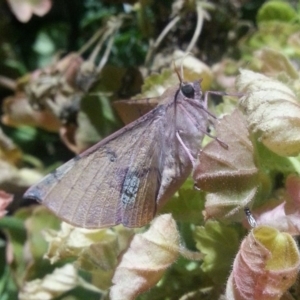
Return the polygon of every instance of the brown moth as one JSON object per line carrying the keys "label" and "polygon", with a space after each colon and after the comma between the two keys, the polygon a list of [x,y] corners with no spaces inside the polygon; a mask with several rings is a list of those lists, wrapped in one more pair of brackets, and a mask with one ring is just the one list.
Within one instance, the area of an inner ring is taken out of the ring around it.
{"label": "brown moth", "polygon": [[194,160],[197,156],[200,149],[200,145],[206,131],[208,121],[207,102],[207,93],[203,94],[201,88],[200,81],[183,82],[166,90],[162,96],[157,107],[133,122],[98,143],[66,163],[48,175],[38,183],[27,190],[24,197],[34,199],[45,205],[59,217],[65,221],[79,227],[96,228],[111,226],[122,223],[125,227],[140,227],[150,222],[154,217],[158,208],[175,193],[191,173]]}

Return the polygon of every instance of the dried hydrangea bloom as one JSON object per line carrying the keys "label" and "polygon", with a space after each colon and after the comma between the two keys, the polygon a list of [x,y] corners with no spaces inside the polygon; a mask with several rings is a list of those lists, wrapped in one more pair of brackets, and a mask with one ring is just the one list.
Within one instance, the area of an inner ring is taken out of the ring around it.
{"label": "dried hydrangea bloom", "polygon": [[243,241],[239,251],[234,261],[232,272],[227,282],[226,295],[228,300],[269,300],[280,299],[283,294],[292,286],[297,278],[300,262],[300,257],[297,245],[293,238],[290,234],[281,232],[274,228],[267,226],[258,226],[250,232],[248,236]]}
{"label": "dried hydrangea bloom", "polygon": [[135,299],[137,295],[147,290],[156,284],[161,278],[166,270],[178,257],[180,250],[180,238],[177,230],[175,221],[170,214],[158,216],[152,223],[151,226],[147,232],[140,234],[136,234],[133,239],[128,250],[124,254],[115,272],[112,282],[114,284],[111,289],[110,296],[112,300],[121,299],[126,300]]}
{"label": "dried hydrangea bloom", "polygon": [[79,286],[92,291],[101,293],[99,289],[89,283],[79,276],[78,271],[72,264],[67,264],[60,268],[56,268],[51,274],[47,274],[44,278],[40,279],[36,279],[25,283],[20,291],[18,296],[20,300],[25,300],[29,299],[34,300],[39,300],[41,299],[48,300],[56,298],[73,289]]}
{"label": "dried hydrangea bloom", "polygon": [[276,193],[277,197],[266,202],[266,204],[254,210],[255,217],[258,224],[271,226],[281,231],[287,232],[292,235],[300,235],[300,177],[296,175],[289,175],[286,180],[286,185],[285,189],[281,189],[277,194]]}
{"label": "dried hydrangea bloom", "polygon": [[300,150],[300,106],[293,91],[283,83],[255,72],[247,70],[241,70],[241,74],[237,79],[236,85],[239,91],[243,92],[244,96],[240,100],[239,104],[245,113],[250,130],[257,135],[259,140],[268,148],[279,155],[286,156],[294,156],[299,154]]}

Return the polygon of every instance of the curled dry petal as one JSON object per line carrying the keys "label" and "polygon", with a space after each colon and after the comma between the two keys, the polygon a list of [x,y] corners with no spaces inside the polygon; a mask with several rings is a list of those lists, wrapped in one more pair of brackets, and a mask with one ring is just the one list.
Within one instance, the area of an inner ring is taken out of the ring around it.
{"label": "curled dry petal", "polygon": [[292,235],[300,235],[300,180],[299,176],[295,175],[289,175],[286,180],[286,189],[281,192],[280,196],[281,202],[277,199],[269,201],[264,205],[254,211],[254,215],[258,224],[271,226],[281,231],[287,232]]}
{"label": "curled dry petal", "polygon": [[4,113],[1,118],[2,123],[6,125],[11,126],[17,127],[23,125],[36,126],[44,129],[50,131],[54,132],[58,130],[61,124],[57,117],[53,115],[50,111],[38,111],[33,109],[30,105],[26,96],[23,92],[19,92],[14,95],[6,98],[5,97],[2,107]]}
{"label": "curled dry petal", "polygon": [[[48,230],[44,233],[46,241],[50,242],[49,243],[49,247],[46,256],[53,264],[62,258],[69,257],[78,257],[86,251],[93,245],[98,245],[99,247],[101,243],[106,244],[111,244],[111,252],[114,253],[124,250],[124,240],[127,240],[126,244],[128,245],[128,241],[132,234],[132,230],[128,229],[124,229],[121,233],[116,226],[114,230],[110,229],[87,229],[75,227],[64,222],[62,222],[61,229],[60,231]],[[123,239],[122,242],[116,238]]]}
{"label": "curled dry petal", "polygon": [[287,291],[296,280],[300,264],[300,257],[297,245],[292,236],[287,233],[282,233],[271,227],[265,226],[258,226],[249,233],[242,243],[239,251],[235,259],[232,272],[227,282],[226,295],[228,300],[258,300],[262,299],[267,300],[280,299],[283,294]]}
{"label": "curled dry petal", "polygon": [[29,299],[34,300],[48,300],[53,299],[78,286],[81,286],[87,289],[99,292],[97,288],[93,286],[79,277],[77,271],[72,264],[68,264],[60,268],[56,268],[53,273],[47,275],[42,279],[38,279],[28,282],[26,282],[19,294],[19,300],[27,300]]}
{"label": "curled dry petal", "polygon": [[4,191],[0,190],[0,218],[4,216],[5,215],[7,211],[6,210],[7,206],[11,203],[13,199],[13,195],[11,194],[9,194]]}
{"label": "curled dry petal", "polygon": [[241,70],[241,74],[237,79],[236,83],[238,90],[245,94],[240,100],[239,105],[242,107],[247,119],[251,131],[257,134],[260,141],[271,150],[279,155],[286,156],[293,156],[299,154],[300,150],[300,106],[293,91],[281,82],[267,77],[261,74],[246,70]]}
{"label": "curled dry petal", "polygon": [[23,190],[22,191],[29,186],[33,184],[42,178],[43,175],[39,172],[32,169],[26,168],[19,169],[5,160],[0,159],[0,170],[1,168],[0,177],[0,185],[2,189],[7,190],[15,191],[15,192],[21,188]]}
{"label": "curled dry petal", "polygon": [[[92,273],[94,277],[94,283],[102,289],[108,289],[111,284],[111,279],[115,268],[118,262],[118,255],[127,248],[133,234],[133,230],[125,228],[122,226],[116,226],[111,229],[101,229],[93,230],[74,227],[68,224],[63,222],[60,231],[48,230],[44,232],[45,239],[49,242],[49,247],[45,257],[49,259],[52,264],[64,258],[77,258],[76,262],[76,266],[87,271]],[[97,280],[98,276],[101,280]]]}
{"label": "curled dry petal", "polygon": [[137,295],[147,290],[156,284],[160,279],[165,271],[178,257],[180,249],[180,240],[175,221],[170,214],[165,214],[154,219],[148,231],[144,233],[135,235],[131,243],[129,248],[122,257],[121,261],[116,270],[112,282],[114,284],[111,289],[110,296],[112,300],[120,299],[124,300],[135,299]]}
{"label": "curled dry petal", "polygon": [[277,74],[281,74],[283,73],[289,76],[290,78],[297,79],[299,76],[297,69],[294,67],[292,63],[285,54],[281,51],[276,50],[271,48],[264,48],[254,52],[254,56],[258,59],[260,67],[260,70],[265,74],[276,76]]}
{"label": "curled dry petal", "polygon": [[[258,170],[254,164],[253,153],[253,147],[249,135],[245,121],[241,112],[235,110],[232,114],[224,117],[220,121],[216,126],[217,137],[223,142],[227,144],[227,149],[216,140],[213,141],[203,148],[199,156],[199,162],[194,171],[193,177],[198,187],[208,192],[205,205],[205,212],[206,218],[214,217],[216,218],[233,216],[238,211],[242,211],[241,208],[246,206],[253,201],[257,191],[259,179]],[[243,212],[240,214],[244,217]]]}

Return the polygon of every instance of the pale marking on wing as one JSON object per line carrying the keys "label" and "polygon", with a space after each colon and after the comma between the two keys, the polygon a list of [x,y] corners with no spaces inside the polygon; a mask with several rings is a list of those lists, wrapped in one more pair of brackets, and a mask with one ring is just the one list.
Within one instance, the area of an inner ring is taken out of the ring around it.
{"label": "pale marking on wing", "polygon": [[[88,204],[83,214],[84,225],[85,224],[87,224],[91,217],[91,211],[92,207],[94,208],[92,212],[93,216],[97,214],[102,217],[97,219],[99,220],[98,226],[100,226],[101,218],[103,218],[103,215],[107,213],[107,210],[111,210],[116,211],[116,209],[117,205],[111,205],[109,200],[102,201],[101,203],[101,207],[100,208],[100,204],[95,206],[95,202],[97,205],[99,196],[104,196],[100,193],[99,192],[103,187],[100,185],[94,185],[95,190],[92,195]],[[103,176],[103,169],[98,169],[98,170],[95,174],[93,181],[91,181],[91,184],[87,187],[86,191],[90,190],[92,185],[95,180],[95,178],[100,178],[97,181],[101,180]],[[122,169],[117,167],[118,168],[113,170],[113,181],[117,184],[118,184],[117,180],[117,176],[120,174]],[[123,151],[119,153],[119,157],[124,157],[124,155],[127,155],[126,150],[127,149],[122,149]],[[95,163],[97,164],[98,160],[101,161],[102,157],[97,157]],[[129,137],[134,141],[129,143],[132,143],[136,140],[130,134]],[[106,195],[106,200],[110,197]],[[110,195],[109,191],[107,195]]]}
{"label": "pale marking on wing", "polygon": [[[157,193],[157,189],[155,192],[154,199],[152,199],[155,203],[150,203],[147,201],[140,198],[146,195],[145,191],[148,186],[148,189],[150,185],[147,181],[149,175],[153,169],[152,164],[153,158],[156,153],[156,139],[154,138],[148,146],[149,149],[153,149],[151,156],[145,158],[151,162],[146,164],[147,172],[142,179],[139,185],[140,192],[138,193],[138,197],[135,202],[135,206],[133,206],[131,210],[130,207],[125,206],[121,209],[122,213],[122,221],[126,220],[126,224],[138,224],[142,224],[141,219],[144,219],[145,212],[149,216],[149,207],[156,205],[156,201],[155,197]],[[161,125],[155,128],[155,132],[161,128]],[[141,202],[143,206],[139,208],[139,204],[137,201]],[[149,151],[147,151],[143,154],[149,154]],[[130,209],[130,211],[126,213],[126,209]],[[138,211],[143,212],[137,215]],[[136,149],[140,149],[137,144]],[[159,118],[160,122],[165,119],[160,119]],[[148,205],[148,209],[146,211],[145,209]],[[140,209],[137,211],[137,207]],[[129,223],[128,220],[132,221]],[[152,210],[152,214],[154,213]],[[153,136],[156,137],[156,135]],[[142,141],[139,142],[142,143]],[[127,214],[132,214],[130,215]]]}
{"label": "pale marking on wing", "polygon": [[[154,195],[155,199],[154,209],[156,210],[156,206],[157,204],[156,200],[159,190],[160,185],[161,184],[157,183],[158,178],[157,176],[161,176],[161,174],[159,174],[161,165],[157,164],[157,168],[152,168],[153,162],[154,158],[155,159],[154,155],[158,153],[155,152],[156,147],[157,139],[156,137],[156,140],[152,140],[152,144],[153,142],[155,144],[151,146],[151,149],[154,149],[151,154],[150,160],[151,162],[150,167],[147,174],[146,175],[144,180],[143,191],[142,195],[147,195],[146,191],[153,182],[149,182],[148,178],[154,178],[149,176],[154,176],[154,175],[150,174],[155,170],[157,173],[154,184],[156,184],[156,188],[155,193]],[[148,201],[143,201],[143,206],[141,211],[144,212],[147,207],[149,205]],[[143,217],[143,214],[140,214],[135,218],[139,220],[137,224],[141,224],[141,221]],[[157,157],[157,161],[159,157],[164,154],[161,149],[159,149],[160,153]],[[155,214],[155,211],[152,211],[153,214]],[[162,128],[157,128],[160,129]],[[159,180],[160,182],[160,177]],[[137,215],[137,210],[136,213]]]}
{"label": "pale marking on wing", "polygon": [[[99,186],[95,188],[95,191],[93,196],[90,200],[84,212],[83,219],[82,217],[84,223],[82,224],[87,224],[88,216],[89,218],[91,208],[99,196],[98,193],[101,188],[102,188],[101,183]],[[90,179],[90,183],[89,184],[86,188],[84,192],[85,193],[89,192],[88,191],[92,186],[93,185],[96,178],[103,173],[103,169],[98,167],[98,171],[95,172],[93,178]],[[100,162],[103,158],[102,156],[98,156],[98,157],[95,157],[95,165],[98,160],[100,160]],[[122,155],[123,151],[121,151],[118,156],[121,157],[122,157]],[[97,156],[98,153],[99,152],[95,152],[94,155]],[[104,204],[102,210],[106,208]],[[115,140],[113,140],[109,142],[113,142]],[[102,215],[102,212],[100,212],[100,215]],[[99,218],[99,222],[101,221]]]}
{"label": "pale marking on wing", "polygon": [[[124,206],[120,208],[121,215],[122,217],[123,223],[130,224],[129,222],[124,222],[127,219],[123,216],[125,215],[128,217],[128,213],[126,214],[126,206]],[[153,119],[149,124],[150,126],[153,121],[155,121],[159,124],[155,127],[155,134],[159,128],[161,128],[160,124],[164,118],[160,117],[157,119]],[[134,153],[140,151],[141,147],[140,144],[143,144],[143,140],[139,138],[139,143],[135,145],[134,149]],[[155,149],[156,146],[151,144],[155,141],[155,139],[151,139],[151,143],[149,143],[147,148],[150,149]],[[132,154],[131,159],[132,161],[129,168],[133,168],[133,159],[137,156]],[[144,191],[141,191],[136,194],[140,197],[140,195],[145,195]],[[146,154],[146,159],[148,160],[147,154],[149,154],[149,151],[145,151],[143,155],[145,156]],[[143,207],[143,209],[146,204],[147,206],[147,201],[142,201]],[[145,132],[142,134],[149,132],[149,127],[145,128]],[[132,222],[131,221],[131,225],[136,224],[141,224],[140,222],[138,223],[134,222]],[[136,209],[134,206],[132,209],[134,213],[136,213]],[[137,207],[137,201],[140,201],[138,200],[134,201]],[[144,210],[140,208],[138,210],[144,212]],[[142,188],[140,183],[139,185],[139,189]],[[143,213],[139,215],[142,217],[144,215]],[[149,159],[153,160],[153,157]],[[147,164],[147,166],[148,166],[152,164]],[[154,134],[154,138],[156,135]],[[154,150],[153,155],[155,152]],[[129,218],[130,219],[132,220],[132,218]],[[156,200],[155,198],[154,201]]]}
{"label": "pale marking on wing", "polygon": [[[135,224],[142,224],[140,219],[144,219],[145,214],[147,217],[149,214],[149,207],[155,207],[155,194],[153,195],[145,192],[147,187],[149,188],[150,184],[147,180],[149,175],[153,169],[154,168],[152,168],[142,175],[139,186],[140,192],[136,195],[138,196],[134,203],[127,203],[122,206],[122,219],[124,223],[131,226]],[[153,202],[147,201],[151,198],[149,197],[153,197]],[[141,206],[142,203],[142,208]],[[153,215],[153,210],[152,213]]]}
{"label": "pale marking on wing", "polygon": [[[84,220],[84,224],[88,223],[87,222],[88,217],[90,214],[90,212],[91,208],[94,204],[96,200],[97,203],[98,193],[101,188],[101,184],[97,185],[99,186],[96,186],[95,192],[93,197],[89,203],[89,204],[85,212],[83,220]],[[100,212],[101,215],[103,211],[104,210],[110,207],[107,207],[103,206]],[[92,183],[92,180],[90,184],[87,188],[87,190],[89,189]],[[97,172],[93,178],[94,180],[97,175],[99,174]],[[119,157],[122,157],[122,154],[119,154]],[[114,173],[117,174],[117,170],[116,169]],[[100,223],[100,220],[99,221]]]}
{"label": "pale marking on wing", "polygon": [[[122,220],[126,220],[127,218],[125,217],[123,216],[129,215],[124,212],[127,210],[127,206],[123,206],[121,209],[122,213]],[[137,144],[134,150],[137,151],[141,150],[140,149],[140,144],[142,144],[142,139],[141,141],[140,139],[139,144]],[[132,210],[135,214],[136,210],[135,208],[137,205],[137,201],[140,199],[138,198],[135,202],[135,204],[132,208]],[[138,197],[141,197],[141,195],[145,195],[145,194],[142,189],[141,191],[137,193]],[[148,145],[148,149],[152,149],[153,146],[152,145],[153,139],[151,139],[151,143]],[[140,181],[139,188],[140,189],[144,186],[142,185],[141,187],[141,183]],[[150,130],[146,128],[144,134]],[[146,151],[143,155],[145,156],[146,152],[148,155],[149,151]],[[143,205],[146,204],[146,201],[142,201]],[[156,132],[159,127],[157,125],[155,132]],[[156,120],[161,122],[162,119],[160,117],[159,120]],[[131,223],[140,224],[142,223],[136,223],[136,221]],[[136,156],[132,156],[133,159]],[[132,166],[132,162],[130,166],[131,168]],[[141,210],[143,212],[145,211],[140,209],[138,210]],[[126,223],[129,224],[128,220]],[[142,182],[143,184],[144,180],[144,178]],[[145,158],[148,160],[148,157]],[[144,213],[140,214],[143,215],[143,214]],[[128,218],[128,219],[132,219],[130,218]],[[149,165],[148,163],[147,165]],[[130,213],[132,213],[131,211]],[[151,121],[152,123],[152,120]],[[154,200],[155,202],[155,199]]]}
{"label": "pale marking on wing", "polygon": [[135,174],[134,176],[134,172],[131,172],[128,170],[122,187],[121,198],[122,203],[127,206],[127,205],[131,206],[130,205],[134,204],[137,194],[139,188],[140,180]]}

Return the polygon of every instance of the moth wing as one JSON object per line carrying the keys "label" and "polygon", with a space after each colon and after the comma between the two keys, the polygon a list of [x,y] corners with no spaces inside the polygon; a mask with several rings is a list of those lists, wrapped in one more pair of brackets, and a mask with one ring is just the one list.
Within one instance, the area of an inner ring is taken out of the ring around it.
{"label": "moth wing", "polygon": [[155,97],[157,98],[147,98],[135,100],[122,100],[113,102],[113,106],[124,123],[127,124],[136,120],[150,111],[156,107],[161,101],[160,97]]}
{"label": "moth wing", "polygon": [[162,150],[162,124],[161,111],[159,107],[133,123],[113,134],[73,159],[69,161],[47,176],[40,182],[27,190],[24,197],[38,200],[46,206],[62,219],[76,226],[88,228],[97,228],[115,225],[121,223],[128,227],[140,227],[150,222],[156,213],[156,197],[160,186]]}

